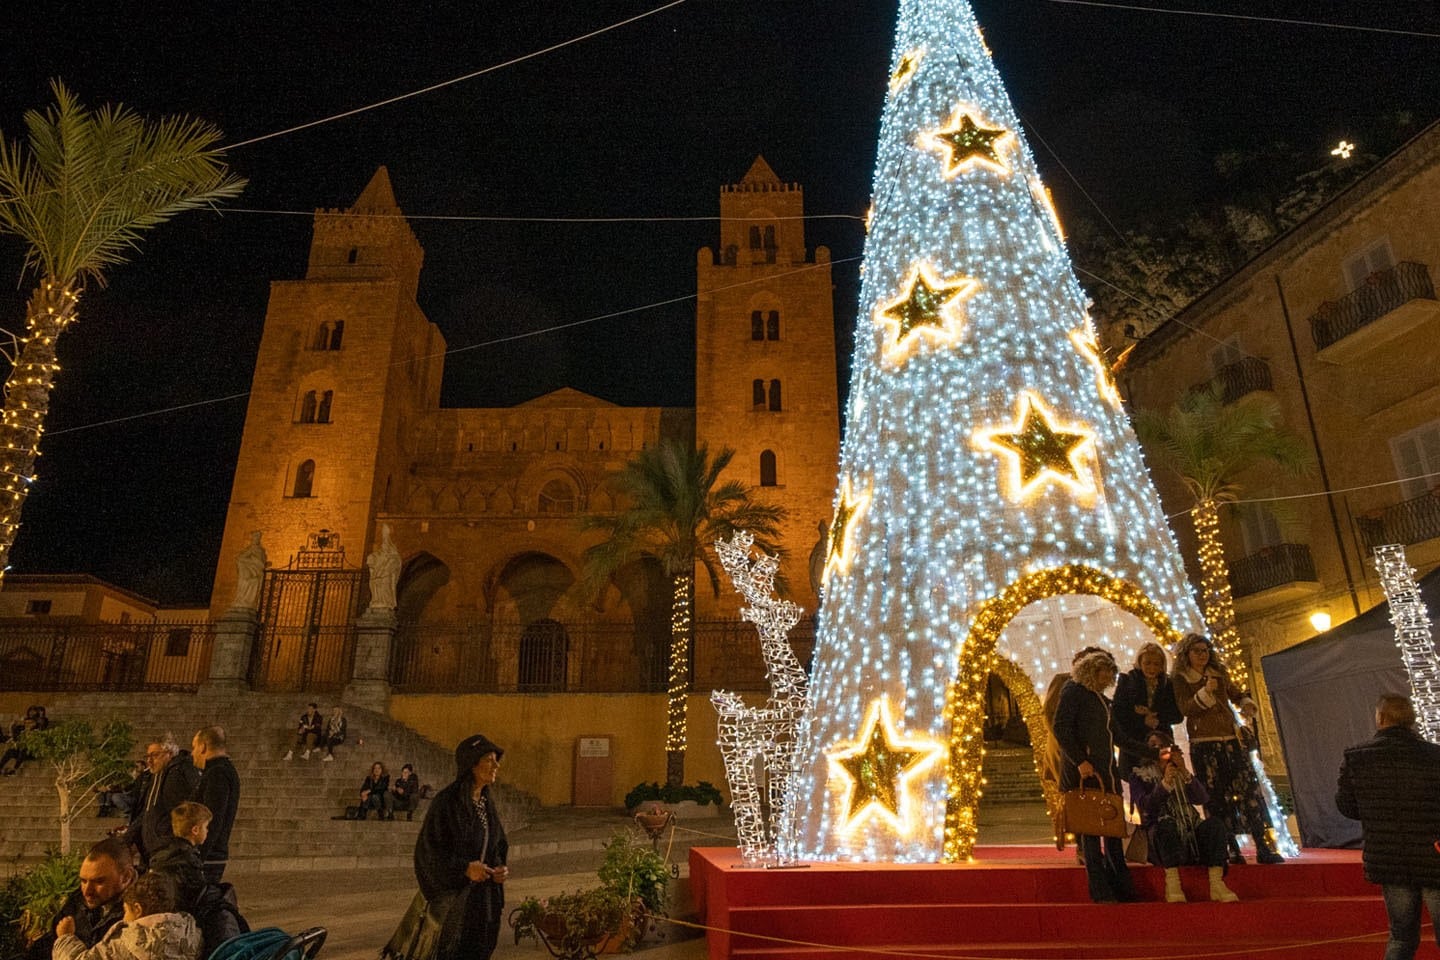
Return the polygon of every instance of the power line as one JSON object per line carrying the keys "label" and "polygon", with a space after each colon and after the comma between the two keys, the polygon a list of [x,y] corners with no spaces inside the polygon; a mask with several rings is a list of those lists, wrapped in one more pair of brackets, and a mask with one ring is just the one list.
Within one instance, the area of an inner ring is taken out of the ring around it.
{"label": "power line", "polygon": [[1110,2],[1103,0],[1047,0],[1052,3],[1155,13],[1260,22],[1406,36],[1434,39],[1440,39],[1440,33],[1417,31],[1391,28],[1298,19],[1197,10],[1189,10]]}
{"label": "power line", "polygon": [[[716,222],[724,219],[721,215],[690,216],[570,217],[542,217],[446,214],[367,213],[358,216],[408,220],[516,223],[649,223],[672,222]],[[224,207],[221,212],[262,215],[315,217],[317,211],[233,207]],[[765,220],[797,221],[816,220],[851,220],[863,223],[865,216],[850,214],[811,214],[813,215],[765,217]],[[355,214],[340,213],[342,216]]]}
{"label": "power line", "polygon": [[503,62],[450,79],[363,106],[232,144],[221,149],[231,150],[261,142],[352,116],[428,93],[503,69],[595,37],[654,15],[682,4],[686,0],[671,0],[671,2],[632,17]]}

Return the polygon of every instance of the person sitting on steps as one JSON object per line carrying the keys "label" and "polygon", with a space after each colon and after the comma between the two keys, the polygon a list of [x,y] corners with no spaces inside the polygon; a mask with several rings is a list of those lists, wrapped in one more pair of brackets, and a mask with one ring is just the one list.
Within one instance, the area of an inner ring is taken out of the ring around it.
{"label": "person sitting on steps", "polygon": [[1208,868],[1210,900],[1218,902],[1236,902],[1238,897],[1225,883],[1228,832],[1223,821],[1217,818],[1203,819],[1194,807],[1209,802],[1208,790],[1186,767],[1183,753],[1168,734],[1157,729],[1148,736],[1148,744],[1159,751],[1159,760],[1143,762],[1133,769],[1129,782],[1132,804],[1141,811],[1142,822],[1149,844],[1149,860],[1164,869],[1166,902],[1186,902],[1178,867],[1202,865]]}
{"label": "person sitting on steps", "polygon": [[320,745],[324,734],[325,720],[321,714],[316,703],[311,702],[300,718],[297,729],[297,737],[295,745],[284,756],[284,760],[292,760],[296,749],[302,750],[302,759],[309,760],[312,749],[317,749]]}
{"label": "person sitting on steps", "polygon": [[407,763],[402,768],[400,773],[391,784],[392,811],[404,810],[407,820],[413,820],[413,814],[418,805],[420,790],[420,784],[412,764]]}
{"label": "person sitting on steps", "polygon": [[363,782],[360,790],[359,819],[366,820],[371,809],[377,812],[377,819],[386,820],[394,820],[390,787],[390,779],[383,762],[377,761],[372,764],[370,773]]}
{"label": "person sitting on steps", "polygon": [[325,722],[319,746],[325,750],[323,761],[328,762],[334,761],[334,748],[345,741],[346,730],[347,726],[342,707],[338,704],[333,707],[332,714]]}

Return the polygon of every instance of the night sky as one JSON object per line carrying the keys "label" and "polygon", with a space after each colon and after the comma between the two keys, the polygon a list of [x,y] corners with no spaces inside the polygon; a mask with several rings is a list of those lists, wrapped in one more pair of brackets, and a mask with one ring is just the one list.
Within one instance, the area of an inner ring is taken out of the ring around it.
{"label": "night sky", "polygon": [[[672,9],[573,46],[398,104],[234,150],[228,159],[251,186],[232,206],[289,212],[350,205],[378,165],[386,164],[406,214],[517,217],[714,217],[720,184],[739,180],[757,153],[806,191],[807,213],[861,215],[867,209],[896,0],[690,0]],[[89,572],[170,604],[207,599],[244,418],[244,398],[108,425],[100,422],[247,391],[271,281],[303,276],[310,232],[309,217],[233,212],[188,214],[148,235],[137,257],[83,297],[80,323],[66,332],[44,451],[12,560],[15,573]],[[1379,112],[1410,109],[1423,124],[1440,115],[1439,39],[1111,9],[1041,0],[973,0],[988,41],[1064,219],[1099,218],[1083,191],[1118,225],[1161,220],[1214,192],[1209,164],[1217,152],[1285,139],[1323,159],[1340,137],[1356,139]],[[114,0],[103,4],[8,4],[0,43],[0,131],[13,140],[25,109],[49,103],[48,79],[59,76],[88,104],[119,101],[148,115],[187,112],[217,124],[233,144],[488,67],[653,9],[663,0],[296,3]],[[693,295],[696,248],[717,243],[714,222],[510,223],[415,220],[427,257],[419,304],[459,353],[447,358],[443,403],[456,406],[507,405],[568,385],[621,404],[691,405],[694,302],[684,300],[498,346],[485,341]],[[1427,3],[1323,4],[1259,0],[1245,4],[1174,0],[1165,6],[1351,23],[1440,34],[1440,13]],[[19,245],[0,237],[0,327],[24,325]],[[863,231],[854,219],[813,220],[807,241],[829,245],[836,261],[859,257]],[[835,266],[837,325],[847,337],[856,312],[858,261]]]}

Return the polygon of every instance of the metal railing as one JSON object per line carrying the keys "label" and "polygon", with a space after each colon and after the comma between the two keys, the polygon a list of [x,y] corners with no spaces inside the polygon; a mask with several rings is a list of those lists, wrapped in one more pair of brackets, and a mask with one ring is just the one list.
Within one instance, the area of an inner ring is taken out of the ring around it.
{"label": "metal railing", "polygon": [[[392,688],[400,693],[445,692],[522,693],[531,692],[640,693],[664,692],[667,687],[669,634],[664,627],[590,621],[568,622],[541,620],[527,625],[481,621],[402,623],[397,628],[389,672]],[[756,628],[744,622],[700,620],[694,624],[690,687],[698,692],[718,688],[743,691],[766,690],[765,671]],[[807,670],[814,643],[813,622],[805,619],[791,632],[792,647]]]}
{"label": "metal railing", "polygon": [[1378,515],[1356,517],[1355,521],[1368,554],[1378,545],[1394,543],[1409,545],[1440,537],[1440,496],[1431,490],[1418,496],[1402,501],[1380,511]]}
{"label": "metal railing", "polygon": [[1266,360],[1254,357],[1245,357],[1220,368],[1214,377],[1191,388],[1191,393],[1213,390],[1217,392],[1223,405],[1229,405],[1252,392],[1269,391],[1273,389],[1270,369]]}
{"label": "metal railing", "polygon": [[0,623],[0,690],[91,691],[194,691],[207,679],[214,640],[213,624],[171,622],[139,624],[57,622],[49,623]]}
{"label": "metal railing", "polygon": [[1264,548],[1230,564],[1232,595],[1237,598],[1251,595],[1288,583],[1317,581],[1313,558],[1309,546],[1301,544],[1283,543]]}
{"label": "metal railing", "polygon": [[1407,303],[1417,299],[1436,299],[1433,283],[1425,264],[1403,261],[1388,270],[1375,272],[1345,297],[1323,304],[1310,319],[1312,337],[1317,350],[1322,350]]}

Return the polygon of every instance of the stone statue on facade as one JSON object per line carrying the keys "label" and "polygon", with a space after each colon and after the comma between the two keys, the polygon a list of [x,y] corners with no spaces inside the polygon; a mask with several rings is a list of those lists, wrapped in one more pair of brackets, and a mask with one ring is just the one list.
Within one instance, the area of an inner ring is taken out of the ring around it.
{"label": "stone statue on facade", "polygon": [[393,611],[396,607],[396,590],[401,568],[401,557],[391,538],[391,527],[384,523],[381,527],[381,542],[367,558],[366,562],[369,572],[370,602],[366,612]]}
{"label": "stone statue on facade", "polygon": [[813,593],[817,599],[821,597],[824,570],[828,556],[829,525],[825,520],[820,520],[817,526],[819,536],[809,555],[808,568],[809,578]]}
{"label": "stone statue on facade", "polygon": [[261,543],[262,531],[257,530],[251,532],[250,543],[236,556],[237,572],[236,590],[229,609],[256,612],[259,608],[260,590],[267,563],[266,553]]}

